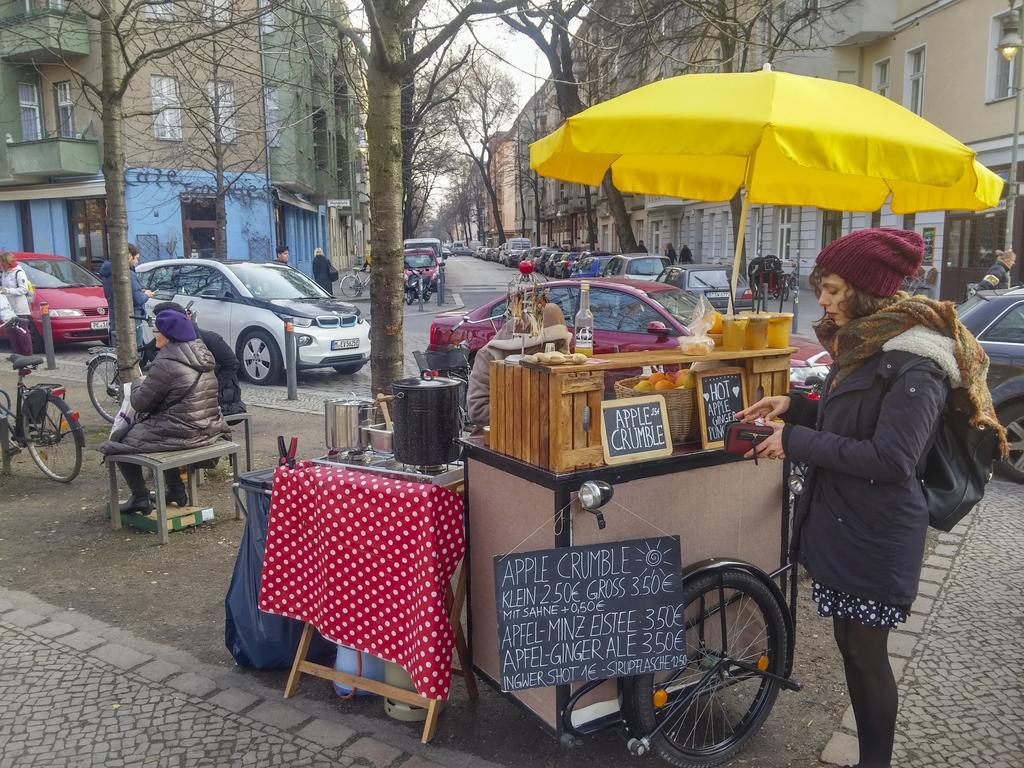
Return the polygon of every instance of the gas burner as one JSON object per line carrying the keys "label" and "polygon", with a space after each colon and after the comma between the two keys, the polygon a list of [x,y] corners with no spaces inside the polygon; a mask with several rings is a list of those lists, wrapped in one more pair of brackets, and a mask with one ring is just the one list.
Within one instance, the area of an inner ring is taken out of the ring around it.
{"label": "gas burner", "polygon": [[423,474],[434,475],[447,471],[448,465],[431,465],[429,466],[417,466],[414,468],[416,472]]}
{"label": "gas burner", "polygon": [[359,471],[373,473],[411,482],[428,483],[439,485],[447,485],[463,477],[463,464],[459,462],[434,467],[413,467],[396,461],[392,455],[367,451],[359,456],[358,460],[352,460],[349,453],[341,453],[314,460],[318,463],[348,468]]}

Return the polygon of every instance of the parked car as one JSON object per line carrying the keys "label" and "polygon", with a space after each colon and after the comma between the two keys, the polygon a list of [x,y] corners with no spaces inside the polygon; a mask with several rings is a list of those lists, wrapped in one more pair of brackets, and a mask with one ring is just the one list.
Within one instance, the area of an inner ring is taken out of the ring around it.
{"label": "parked car", "polygon": [[[590,281],[590,306],[594,316],[594,353],[598,355],[620,352],[678,348],[677,337],[689,334],[686,325],[699,298],[671,285],[649,281],[597,278]],[[430,326],[428,350],[443,351],[448,345],[467,342],[471,359],[503,326],[507,298],[501,296],[469,312],[447,312],[436,315]],[[790,338],[797,349],[792,358],[791,381],[795,384],[823,371],[827,374],[831,359],[816,341],[794,335]],[[579,280],[557,280],[546,283],[550,299],[561,307],[569,328],[573,326],[579,299]]]}
{"label": "parked car", "polygon": [[529,239],[512,237],[508,239],[505,244],[501,247],[501,254],[500,259],[501,263],[507,266],[517,266],[523,257],[523,253],[529,250],[531,246]]}
{"label": "parked car", "polygon": [[592,278],[599,277],[604,267],[612,257],[612,254],[600,253],[584,254],[575,267],[570,276],[573,278]]}
{"label": "parked car", "polygon": [[447,247],[442,247],[442,261],[446,260],[453,255],[453,250]]}
{"label": "parked car", "polygon": [[484,259],[491,262],[497,262],[499,257],[499,249],[495,247],[489,247],[486,251]]}
{"label": "parked car", "polygon": [[452,244],[451,251],[452,256],[456,256],[459,257],[472,255],[472,251],[464,242],[457,241]]}
{"label": "parked car", "polygon": [[172,299],[183,305],[192,302],[203,326],[222,335],[235,350],[241,363],[241,372],[250,383],[265,384],[276,382],[284,375],[284,317],[293,317],[298,348],[297,366],[302,369],[332,367],[340,373],[352,374],[360,370],[370,357],[369,325],[354,305],[335,299],[302,273],[285,265],[238,261],[218,261],[203,259],[176,259],[144,263],[137,268],[142,285],[155,292],[147,307]]}
{"label": "parked car", "polygon": [[13,254],[24,269],[27,277],[35,287],[35,301],[30,309],[37,351],[42,349],[42,326],[41,303],[48,302],[54,343],[106,340],[109,332],[108,307],[100,280],[94,275],[65,257],[48,254],[17,252]]}
{"label": "parked car", "polygon": [[668,257],[650,255],[646,253],[617,255],[609,260],[603,269],[602,276],[609,277],[621,277],[633,279],[654,281],[669,264]]}
{"label": "parked car", "polygon": [[1018,483],[1024,483],[1024,287],[1008,290],[979,292],[958,307],[958,312],[963,323],[976,337],[989,356],[991,362],[988,377],[988,383],[999,419],[1006,428],[1010,449],[1009,459],[1001,465],[1004,474]]}
{"label": "parked car", "polygon": [[556,269],[561,263],[567,252],[560,250],[556,250],[544,261],[544,274],[549,277],[553,278],[555,277]]}
{"label": "parked car", "polygon": [[412,248],[403,250],[404,268],[404,274],[406,283],[414,273],[417,278],[426,277],[429,283],[428,293],[437,292],[439,276],[439,267],[431,249],[427,248]]}
{"label": "parked car", "polygon": [[[685,264],[668,266],[657,276],[656,281],[671,284],[695,294],[704,295],[715,308],[721,312],[728,312],[729,302],[731,269],[714,265]],[[738,279],[736,296],[734,302],[736,311],[753,310],[752,292],[745,278],[741,275]]]}
{"label": "parked car", "polygon": [[415,238],[411,239],[407,239],[403,241],[403,249],[418,248],[428,247],[434,251],[438,259],[443,259],[443,247],[441,241],[436,238]]}

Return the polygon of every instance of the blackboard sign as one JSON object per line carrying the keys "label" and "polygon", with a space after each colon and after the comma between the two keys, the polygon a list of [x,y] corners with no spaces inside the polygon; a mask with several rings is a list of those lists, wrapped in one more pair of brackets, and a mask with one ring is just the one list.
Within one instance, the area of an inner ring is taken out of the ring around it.
{"label": "blackboard sign", "polygon": [[698,398],[700,433],[702,447],[707,448],[722,447],[724,443],[724,431],[726,426],[735,419],[735,414],[747,407],[745,369],[735,367],[729,368],[718,368],[698,373],[696,383]]}
{"label": "blackboard sign", "polygon": [[517,553],[494,558],[501,686],[506,691],[563,684],[576,681],[642,674],[685,666],[686,658],[684,609],[681,600],[681,557],[679,536],[663,537]]}
{"label": "blackboard sign", "polygon": [[672,454],[672,445],[665,400],[661,394],[641,397],[616,399],[602,402],[601,427],[604,456],[607,464],[617,464],[661,457]]}

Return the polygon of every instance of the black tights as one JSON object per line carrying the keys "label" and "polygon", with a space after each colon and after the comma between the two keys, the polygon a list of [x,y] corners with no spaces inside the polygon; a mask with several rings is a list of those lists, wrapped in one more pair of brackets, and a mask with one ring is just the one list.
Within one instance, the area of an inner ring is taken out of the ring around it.
{"label": "black tights", "polygon": [[835,639],[843,657],[847,684],[856,719],[860,754],[858,768],[890,768],[898,704],[898,693],[887,650],[888,629],[866,626],[854,620],[833,617]]}

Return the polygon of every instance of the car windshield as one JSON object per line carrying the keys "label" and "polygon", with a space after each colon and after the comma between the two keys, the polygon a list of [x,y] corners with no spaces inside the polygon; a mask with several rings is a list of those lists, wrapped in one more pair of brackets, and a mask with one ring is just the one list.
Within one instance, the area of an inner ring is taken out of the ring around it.
{"label": "car windshield", "polygon": [[71,288],[100,286],[101,282],[93,275],[73,262],[63,259],[25,259],[18,263],[24,268],[27,278],[38,288]]}
{"label": "car windshield", "polygon": [[990,299],[983,298],[976,294],[967,299],[966,301],[957,306],[956,311],[961,319],[970,314],[974,309],[983,304]]}
{"label": "car windshield", "polygon": [[689,273],[689,286],[695,288],[727,289],[729,285],[728,275],[725,269],[720,270],[703,270],[693,271]]}
{"label": "car windshield", "polygon": [[411,269],[429,268],[435,264],[431,254],[415,253],[413,254],[406,254],[404,257],[406,268]]}
{"label": "car windshield", "polygon": [[689,326],[693,312],[698,304],[698,297],[677,288],[667,290],[653,291],[647,293],[650,300],[660,306],[685,327]]}
{"label": "car windshield", "polygon": [[290,267],[270,264],[249,263],[226,265],[253,296],[262,299],[293,299],[322,298],[327,295],[322,289],[301,273]]}

